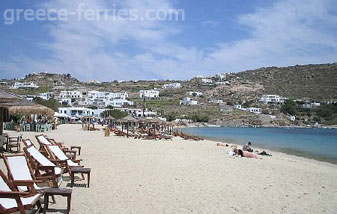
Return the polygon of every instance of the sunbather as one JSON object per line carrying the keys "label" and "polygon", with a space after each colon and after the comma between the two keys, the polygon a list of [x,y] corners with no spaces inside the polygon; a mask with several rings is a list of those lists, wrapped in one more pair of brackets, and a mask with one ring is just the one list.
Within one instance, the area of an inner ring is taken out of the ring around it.
{"label": "sunbather", "polygon": [[233,151],[236,155],[243,157],[250,158],[256,158],[258,157],[254,154],[246,151],[242,151],[241,149],[234,148]]}

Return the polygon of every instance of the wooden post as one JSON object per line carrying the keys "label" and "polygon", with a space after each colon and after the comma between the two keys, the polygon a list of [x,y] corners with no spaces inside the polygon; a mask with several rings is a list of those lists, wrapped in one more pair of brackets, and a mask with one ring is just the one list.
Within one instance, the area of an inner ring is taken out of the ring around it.
{"label": "wooden post", "polygon": [[126,125],[127,131],[127,139],[129,137],[128,134],[129,127],[129,123],[127,121],[127,127]]}
{"label": "wooden post", "polygon": [[4,115],[4,108],[0,107],[0,136],[3,135],[3,129]]}

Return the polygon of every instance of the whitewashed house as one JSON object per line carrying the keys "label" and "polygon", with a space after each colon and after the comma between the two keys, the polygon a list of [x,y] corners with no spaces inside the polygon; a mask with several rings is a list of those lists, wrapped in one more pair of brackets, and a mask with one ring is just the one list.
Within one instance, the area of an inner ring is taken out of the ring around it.
{"label": "whitewashed house", "polygon": [[212,81],[214,80],[210,79],[203,78],[202,80],[201,78],[201,83],[206,84],[211,84],[214,82]]}
{"label": "whitewashed house", "polygon": [[13,86],[11,86],[11,89],[23,89],[34,88],[36,89],[40,87],[36,84],[32,82],[27,83],[29,82],[20,83],[22,82],[15,82]]}
{"label": "whitewashed house", "polygon": [[97,80],[90,80],[86,83],[91,84],[101,84],[101,81]]}
{"label": "whitewashed house", "polygon": [[283,104],[285,102],[285,98],[283,98],[278,95],[263,95],[260,100],[262,102],[265,104]]}
{"label": "whitewashed house", "polygon": [[192,98],[186,97],[184,98],[182,98],[184,99],[180,101],[181,106],[182,105],[186,105],[190,106],[194,105],[198,105],[198,101],[194,100],[190,99]]}
{"label": "whitewashed house", "polygon": [[155,90],[142,90],[139,92],[140,98],[145,98],[143,97],[148,98],[158,98],[160,93],[159,91]]}
{"label": "whitewashed house", "polygon": [[126,92],[113,93],[109,92],[93,91],[88,91],[87,95],[84,97],[84,101],[80,104],[87,106],[95,106],[104,108],[105,107],[110,106],[117,107],[121,107],[127,105],[133,105],[133,102],[126,99],[128,97],[128,93]]}
{"label": "whitewashed house", "polygon": [[190,91],[192,92],[187,92],[188,95],[193,96],[200,97],[204,95],[202,92],[196,92]]}
{"label": "whitewashed house", "polygon": [[168,83],[170,84],[165,84],[161,87],[164,89],[176,89],[181,88],[181,83]]}
{"label": "whitewashed house", "polygon": [[314,102],[312,103],[306,103],[302,104],[302,107],[308,109],[315,108],[313,107],[318,107],[322,104]]}
{"label": "whitewashed house", "polygon": [[217,78],[221,81],[226,79],[227,75],[224,73],[219,73],[221,74],[217,74],[216,77]]}
{"label": "whitewashed house", "polygon": [[230,82],[228,81],[219,81],[214,83],[217,85],[230,85]]}
{"label": "whitewashed house", "polygon": [[234,108],[241,110],[242,109],[242,105],[238,104],[237,104],[233,106],[236,107]]}
{"label": "whitewashed house", "polygon": [[257,114],[261,114],[262,113],[262,109],[261,108],[251,107],[249,108],[245,108],[246,111],[249,112]]}
{"label": "whitewashed house", "polygon": [[222,104],[225,102],[223,100],[219,99],[214,99],[210,100],[211,103],[218,104]]}
{"label": "whitewashed house", "polygon": [[153,111],[148,111],[150,110],[146,109],[143,111],[143,109],[127,109],[127,112],[131,114],[135,117],[156,117],[157,115],[157,113]]}
{"label": "whitewashed house", "polygon": [[79,91],[61,91],[58,96],[58,99],[81,99],[82,97],[82,93]]}
{"label": "whitewashed house", "polygon": [[133,103],[135,102],[124,99],[110,99],[106,101],[105,102],[105,107],[112,106],[112,107],[116,107],[131,106],[135,104]]}
{"label": "whitewashed house", "polygon": [[80,118],[88,116],[97,117],[101,118],[101,113],[108,109],[92,109],[81,107],[61,107],[63,108],[58,108],[58,113],[63,114],[65,114],[69,116],[70,117],[75,117]]}
{"label": "whitewashed house", "polygon": [[54,97],[54,94],[51,92],[47,92],[45,93],[41,93],[37,96],[40,98],[44,100],[48,100]]}

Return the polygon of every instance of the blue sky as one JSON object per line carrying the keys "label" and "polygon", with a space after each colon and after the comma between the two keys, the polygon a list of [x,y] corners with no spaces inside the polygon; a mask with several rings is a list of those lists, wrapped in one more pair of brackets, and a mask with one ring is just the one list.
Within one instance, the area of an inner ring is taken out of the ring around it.
{"label": "blue sky", "polygon": [[[126,0],[122,1],[106,0],[28,0],[22,1],[2,0],[0,7],[0,74],[0,78],[22,77],[26,74],[34,72],[69,73],[83,81],[93,79],[104,81],[138,79],[188,79],[198,75],[206,76],[224,72],[235,72],[267,66],[285,66],[299,64],[331,63],[337,61],[337,2],[333,0],[248,0],[213,0],[209,1],[195,0]],[[80,3],[84,3],[84,9],[98,9],[123,8],[136,9],[143,12],[149,9],[166,10],[174,8],[185,10],[185,21],[114,21],[90,21],[71,18],[67,21],[27,21],[21,20],[6,26],[4,17],[6,9],[66,9],[70,11],[76,11]]]}

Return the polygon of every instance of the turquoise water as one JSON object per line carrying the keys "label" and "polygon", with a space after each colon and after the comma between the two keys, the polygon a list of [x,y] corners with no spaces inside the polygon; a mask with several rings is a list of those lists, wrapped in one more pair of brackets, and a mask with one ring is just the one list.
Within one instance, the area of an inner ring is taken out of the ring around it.
{"label": "turquoise water", "polygon": [[209,139],[227,142],[230,142],[241,145],[251,141],[254,146],[271,150],[283,152],[289,154],[305,157],[337,164],[337,129],[311,129],[293,128],[289,129],[283,128],[226,128],[223,127],[219,128],[187,128],[181,129],[184,133],[204,137]]}

